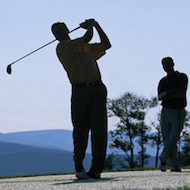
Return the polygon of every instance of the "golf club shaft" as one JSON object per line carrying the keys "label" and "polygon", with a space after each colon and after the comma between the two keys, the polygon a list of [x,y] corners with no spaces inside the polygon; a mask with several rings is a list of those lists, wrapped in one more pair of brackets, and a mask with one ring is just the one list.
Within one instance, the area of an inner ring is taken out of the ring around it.
{"label": "golf club shaft", "polygon": [[56,39],[46,44],[35,50],[30,53],[29,53],[26,55],[11,63],[10,65],[11,65],[19,61],[32,54],[39,50],[52,43],[56,41]]}
{"label": "golf club shaft", "polygon": [[[44,45],[39,48],[38,48],[35,50],[22,57],[15,61],[9,64],[10,65],[12,65],[17,62],[32,54],[41,49],[52,43],[56,41],[56,40],[57,39],[53,40],[50,42]],[[80,26],[76,28],[68,32],[70,33],[80,28]]]}

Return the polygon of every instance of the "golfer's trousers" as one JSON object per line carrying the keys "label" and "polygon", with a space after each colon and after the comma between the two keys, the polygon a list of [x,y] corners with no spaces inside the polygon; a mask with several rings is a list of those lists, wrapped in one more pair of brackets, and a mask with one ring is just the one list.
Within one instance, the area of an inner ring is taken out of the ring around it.
{"label": "golfer's trousers", "polygon": [[184,121],[186,113],[185,109],[173,109],[163,108],[161,114],[161,130],[163,139],[164,147],[162,152],[160,156],[160,160],[165,163],[166,163],[169,161],[172,166],[178,166],[180,165],[177,152],[177,142],[180,138],[180,134],[183,128]]}
{"label": "golfer's trousers", "polygon": [[90,170],[98,173],[102,171],[106,154],[107,142],[107,110],[106,106],[107,96],[107,90],[104,84],[101,82],[93,86],[79,85],[72,85],[71,109],[71,113],[73,126],[74,156],[75,168],[82,166],[83,161],[85,156],[85,152],[87,147],[88,141],[89,131],[91,131],[92,158],[92,164]]}

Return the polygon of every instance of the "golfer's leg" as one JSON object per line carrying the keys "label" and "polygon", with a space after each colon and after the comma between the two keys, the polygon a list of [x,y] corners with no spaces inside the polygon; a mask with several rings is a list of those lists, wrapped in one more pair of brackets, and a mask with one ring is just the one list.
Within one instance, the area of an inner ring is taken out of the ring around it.
{"label": "golfer's leg", "polygon": [[92,151],[92,162],[91,171],[93,171],[97,173],[101,173],[103,168],[105,158],[106,154],[107,142],[107,113],[106,104],[107,98],[106,100],[107,92],[105,87],[102,83],[99,88],[99,94],[97,95],[92,107],[91,122],[91,131]]}
{"label": "golfer's leg", "polygon": [[72,95],[71,113],[72,115],[73,130],[74,150],[74,157],[75,167],[76,171],[80,172],[81,169],[82,171],[83,166],[82,164],[85,156],[85,152],[87,147],[89,130],[88,120],[87,116],[87,112],[86,95],[85,97],[80,89],[75,89],[75,90]]}

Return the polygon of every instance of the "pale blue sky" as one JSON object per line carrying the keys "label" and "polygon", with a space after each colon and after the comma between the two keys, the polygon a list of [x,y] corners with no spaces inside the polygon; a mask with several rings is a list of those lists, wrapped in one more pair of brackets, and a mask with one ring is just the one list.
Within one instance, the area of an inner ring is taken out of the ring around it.
{"label": "pale blue sky", "polygon": [[[128,91],[150,98],[157,95],[157,86],[160,79],[165,75],[160,62],[164,56],[172,56],[176,64],[175,69],[185,73],[190,77],[190,25],[189,21],[190,15],[190,0],[184,0],[95,0],[85,0],[81,1],[73,0],[66,1],[62,0],[1,0],[0,13],[0,54],[0,132],[6,133],[8,132],[49,129],[72,129],[72,125],[70,119],[70,102],[71,88],[65,72],[58,60],[55,53],[56,42],[12,66],[12,75],[8,75],[6,72],[7,65],[30,52],[54,39],[50,29],[52,24],[57,21],[64,21],[71,31],[87,18],[95,18],[99,23],[107,34],[111,42],[112,47],[103,58],[99,59],[99,64],[103,81],[107,85],[109,98],[116,98]],[[80,29],[71,34],[71,38],[81,37],[85,31]],[[92,42],[99,40],[96,32]],[[113,129],[112,121],[110,121],[109,129]],[[188,89],[188,103],[190,97]],[[190,110],[189,103],[187,109]]]}

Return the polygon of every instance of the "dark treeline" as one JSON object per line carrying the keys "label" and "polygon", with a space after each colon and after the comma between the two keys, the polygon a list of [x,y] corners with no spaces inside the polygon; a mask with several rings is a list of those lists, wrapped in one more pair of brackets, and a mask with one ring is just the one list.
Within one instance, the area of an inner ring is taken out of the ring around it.
{"label": "dark treeline", "polygon": [[[149,110],[153,108],[156,108],[159,104],[157,97],[153,97],[149,99],[135,94],[130,92],[126,92],[125,94],[120,97],[116,99],[108,99],[108,117],[117,117],[119,120],[117,124],[115,130],[110,131],[111,137],[111,142],[109,146],[111,148],[118,149],[125,154],[125,160],[120,161],[120,167],[125,168],[127,167],[133,169],[133,168],[142,167],[148,162],[148,157],[152,156],[156,157],[155,163],[155,167],[158,167],[158,161],[160,150],[163,147],[160,125],[159,121],[160,117],[160,113],[157,113],[157,119],[151,121],[151,123],[147,125],[145,122],[145,118]],[[181,161],[181,165],[184,166],[190,165],[190,137],[189,133],[190,127],[190,114],[187,110],[187,114],[185,122],[184,127],[179,143],[179,156]],[[105,161],[105,169],[113,169],[118,162],[119,162],[118,155],[114,154],[110,154]],[[150,155],[147,153],[145,145],[151,146],[156,149],[156,155]],[[139,146],[140,150],[136,156],[134,153],[134,145]],[[150,133],[151,129],[154,129],[155,133]]]}

